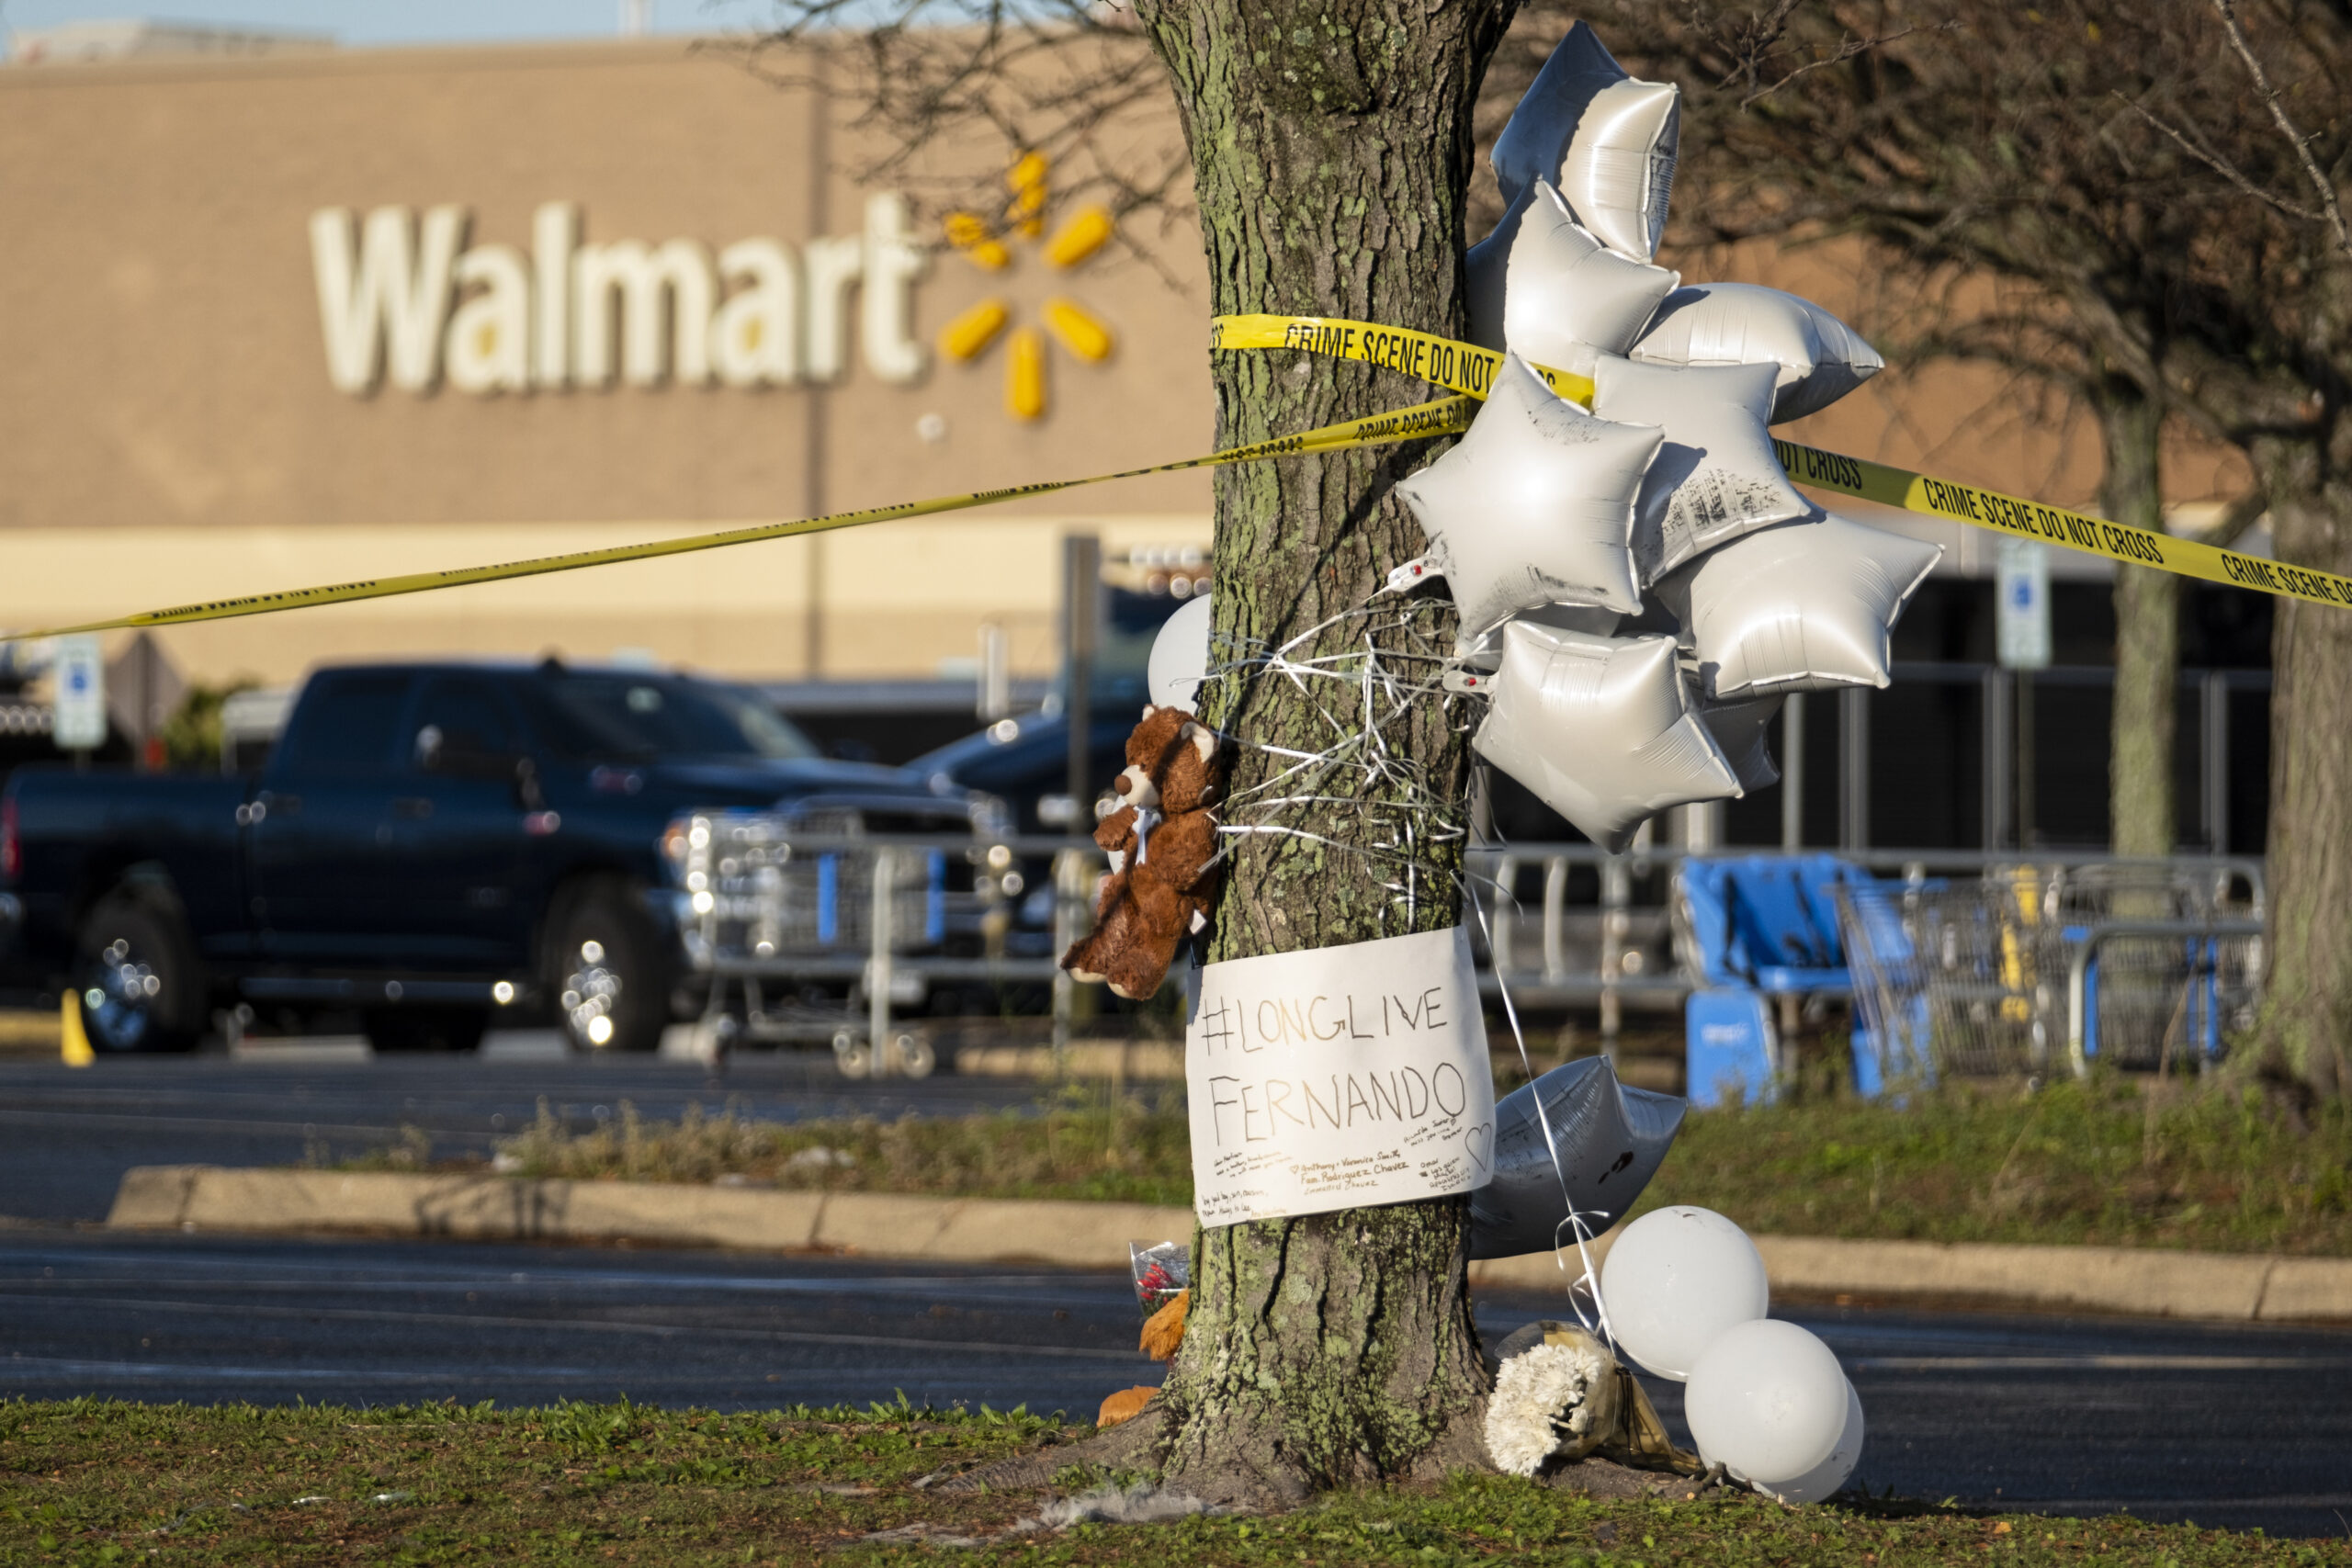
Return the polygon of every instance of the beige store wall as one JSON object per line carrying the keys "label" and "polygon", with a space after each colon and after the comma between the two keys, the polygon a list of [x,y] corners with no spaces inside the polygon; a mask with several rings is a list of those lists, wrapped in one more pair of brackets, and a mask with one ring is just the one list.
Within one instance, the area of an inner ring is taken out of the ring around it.
{"label": "beige store wall", "polygon": [[[817,96],[759,82],[723,54],[662,40],[549,48],[356,51],[293,59],[0,71],[0,626],[37,626],[225,594],[526,556],[1149,463],[1204,450],[1211,434],[1199,260],[1189,235],[1154,236],[1159,268],[1114,244],[1067,272],[1043,265],[1035,242],[1012,238],[1013,265],[991,275],[942,246],[914,292],[916,334],[926,343],[960,310],[993,295],[1026,323],[1056,295],[1079,300],[1114,331],[1117,351],[1099,366],[1048,346],[1049,413],[1023,423],[1003,411],[1004,342],[968,365],[934,362],[910,386],[877,379],[858,355],[832,388],[616,387],[493,395],[336,392],[329,384],[307,225],[318,208],[464,204],[473,242],[530,246],[532,209],[548,199],[580,203],[586,240],[807,240],[857,233],[866,193],[848,176],[865,159],[842,107],[820,129]],[[1207,480],[1191,475],[1032,500],[1013,508],[504,585],[183,629],[164,641],[196,676],[288,676],[319,658],[431,652],[600,655],[623,646],[729,672],[807,674],[813,559],[827,675],[923,674],[974,653],[983,621],[1004,621],[1023,671],[1047,668],[1063,534],[1090,527],[1111,546],[1207,543]]]}
{"label": "beige store wall", "polygon": [[[177,667],[213,679],[291,680],[320,660],[463,654],[602,660],[620,649],[649,649],[664,660],[732,675],[795,674],[804,660],[811,588],[808,540],[785,540],[571,573],[173,628],[154,633]],[[977,655],[979,626],[989,620],[1006,626],[1016,670],[1047,671],[1055,661],[1062,539],[1078,527],[1097,535],[1114,558],[1132,547],[1207,543],[1209,529],[1200,513],[1134,514],[1088,520],[975,514],[967,520],[899,522],[831,536],[822,558],[826,632],[839,672],[926,676]],[[514,559],[700,531],[673,525],[412,525],[397,529],[209,528],[11,531],[1,542],[10,567],[0,585],[0,620],[16,624],[31,600],[61,621],[100,617],[125,604],[161,604],[212,597],[263,584],[343,581],[429,566]],[[111,636],[109,653],[131,635]]]}

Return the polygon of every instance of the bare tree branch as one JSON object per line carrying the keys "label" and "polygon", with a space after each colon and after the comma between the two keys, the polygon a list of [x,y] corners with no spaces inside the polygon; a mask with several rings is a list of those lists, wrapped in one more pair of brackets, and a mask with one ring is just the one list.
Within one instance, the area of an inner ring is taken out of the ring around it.
{"label": "bare tree branch", "polygon": [[2238,169],[2215,153],[2191,141],[2185,134],[2141,105],[2116,90],[2111,95],[2194,158],[2218,173],[2247,195],[2288,215],[2310,221],[2321,221],[2324,216],[2316,209],[2290,203],[2259,187]]}
{"label": "bare tree branch", "polygon": [[2301,132],[2287,111],[2265,68],[2251,48],[2235,15],[2235,0],[2211,0],[2236,52],[2256,82],[2274,122],[2290,144],[2317,195],[2339,250],[2352,257],[2352,226],[2348,226],[2335,188],[2311,152],[2310,139]]}
{"label": "bare tree branch", "polygon": [[[1747,108],[1812,72],[1840,63],[1923,30],[1920,27],[1914,25],[1894,32],[1864,39],[1847,38],[1826,57],[1798,66],[1767,86],[1752,91],[1739,102],[1742,108]],[[1946,32],[1955,30],[1959,25],[1956,21],[1947,21],[1924,29],[1930,32]],[[1788,6],[1784,6],[1780,15],[1785,16]],[[1754,86],[1751,70],[1750,86]]]}

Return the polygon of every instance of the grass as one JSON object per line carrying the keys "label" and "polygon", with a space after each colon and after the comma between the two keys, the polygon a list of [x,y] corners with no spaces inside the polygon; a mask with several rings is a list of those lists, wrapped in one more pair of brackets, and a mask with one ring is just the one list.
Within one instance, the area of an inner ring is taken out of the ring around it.
{"label": "grass", "polygon": [[[1192,1202],[1189,1136],[1182,1112],[1159,1110],[1139,1098],[1071,1088],[1027,1109],[972,1117],[872,1119],[782,1123],[746,1120],[728,1110],[707,1116],[693,1106],[679,1122],[648,1123],[625,1101],[612,1121],[589,1132],[569,1133],[542,1103],[536,1122],[498,1145],[502,1168],[531,1176],[706,1182],[727,1178],[794,1189],[1127,1201],[1182,1206]],[[378,1158],[415,1168],[430,1154],[411,1142]]]}
{"label": "grass", "polygon": [[[1728,1112],[1693,1112],[1637,1211],[1674,1202],[1715,1208],[1758,1235],[2155,1246],[2207,1251],[2352,1256],[2352,1106],[2327,1105],[2301,1130],[2234,1085],[2106,1077],[2041,1089],[1963,1083],[1915,1096],[1899,1108],[1831,1097]],[[729,1180],[832,1192],[927,1192],[944,1197],[1051,1197],[1182,1205],[1193,1201],[1193,1163],[1182,1113],[1075,1085],[1029,1109],[982,1117],[780,1123],[689,1110],[684,1122],[645,1122],[627,1104],[613,1122],[575,1134],[548,1114],[500,1145],[501,1167],[519,1175],[680,1183]],[[359,1163],[377,1168],[429,1168],[430,1144],[414,1134]]]}
{"label": "grass", "polygon": [[[2291,1540],[2125,1519],[2058,1519],[1866,1500],[1789,1511],[1747,1495],[1711,1494],[1694,1501],[1576,1499],[1517,1479],[1461,1477],[1439,1486],[1340,1495],[1291,1514],[1005,1535],[1006,1527],[1038,1511],[1037,1493],[943,1495],[909,1486],[924,1475],[1085,1434],[1028,1416],[883,1406],[732,1414],[582,1404],[517,1411],[451,1404],[376,1409],[160,1406],[79,1401],[0,1404],[0,1563],[347,1564],[354,1563],[872,1564],[951,1562],[1258,1567],[1509,1562],[1779,1568],[1792,1562],[1877,1568],[1968,1562],[2029,1568],[2179,1568],[2352,1564],[2345,1541]],[[926,1530],[983,1541],[954,1555],[905,1538]],[[1098,1478],[1065,1472],[1070,1489]]]}
{"label": "grass", "polygon": [[[1755,1233],[1950,1241],[2071,1243],[2352,1257],[2352,1106],[2328,1105],[2301,1131],[2253,1093],[2221,1084],[2103,1078],[2041,1089],[1958,1085],[1914,1096],[1902,1107],[1825,1097],[1757,1110],[1693,1113],[1639,1208],[1686,1202],[1717,1209]],[[1189,1144],[1182,1114],[1129,1096],[1070,1088],[1027,1110],[967,1118],[767,1122],[692,1111],[682,1122],[645,1122],[626,1104],[613,1122],[576,1134],[548,1115],[501,1145],[501,1168],[533,1176],[700,1182],[727,1179],[795,1189],[1126,1201],[1183,1206],[1191,1201]],[[368,1157],[379,1168],[425,1168],[431,1149],[414,1134],[403,1145]]]}
{"label": "grass", "polygon": [[2254,1090],[2222,1085],[2105,1078],[2060,1084],[2034,1093],[1960,1086],[1917,1097],[1905,1108],[1830,1100],[1692,1117],[1651,1191],[1652,1200],[1716,1207],[1756,1233],[1934,1240],[2086,1244],[2352,1256],[2352,1106],[2329,1104],[2300,1131]]}

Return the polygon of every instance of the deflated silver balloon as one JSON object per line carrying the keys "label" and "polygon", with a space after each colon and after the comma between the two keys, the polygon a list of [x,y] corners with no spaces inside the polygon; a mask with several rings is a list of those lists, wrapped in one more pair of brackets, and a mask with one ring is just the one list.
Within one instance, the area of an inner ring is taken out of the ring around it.
{"label": "deflated silver balloon", "polygon": [[1467,254],[1468,288],[1473,339],[1488,348],[1507,348],[1535,364],[1590,377],[1597,352],[1625,353],[1679,283],[1679,274],[1619,256],[1573,219],[1554,187],[1540,178],[1520,196],[1495,231]]}
{"label": "deflated silver balloon", "polygon": [[1687,700],[1673,637],[1601,638],[1514,620],[1504,628],[1504,660],[1487,685],[1493,705],[1473,740],[1475,749],[1611,853],[1623,852],[1639,824],[1662,808],[1692,801],[1736,796],[1744,792],[1732,766]]}
{"label": "deflated silver balloon", "polygon": [[1666,220],[1678,154],[1679,90],[1676,85],[1628,78],[1600,89],[1584,108],[1562,162],[1556,183],[1573,213],[1611,248],[1639,263],[1654,258]]}
{"label": "deflated silver balloon", "polygon": [[[1495,1171],[1490,1184],[1472,1193],[1471,1256],[1475,1258],[1511,1257],[1572,1244],[1572,1234],[1564,1227],[1570,1201],[1596,1235],[1623,1217],[1658,1168],[1678,1132],[1686,1108],[1682,1099],[1622,1086],[1605,1057],[1589,1057],[1554,1069],[1503,1098],[1496,1106]],[[1538,1100],[1553,1134],[1549,1145],[1537,1113]]]}
{"label": "deflated silver balloon", "polygon": [[1758,790],[1778,784],[1781,774],[1768,747],[1769,728],[1781,710],[1783,697],[1777,694],[1755,700],[1717,703],[1702,702],[1698,709],[1701,718],[1732,766],[1743,790]]}
{"label": "deflated silver balloon", "polygon": [[1772,449],[1768,425],[1779,368],[1777,365],[1690,367],[1640,363],[1602,354],[1596,364],[1594,411],[1605,420],[1664,426],[1665,443],[1643,483],[1634,539],[1634,559],[1643,582],[1649,583],[1695,557],[1750,532],[1806,515],[1815,509],[1792,489]]}
{"label": "deflated silver balloon", "polygon": [[1883,359],[1844,321],[1799,296],[1758,285],[1713,282],[1678,289],[1660,303],[1654,321],[1629,352],[1634,360],[1688,366],[1713,366],[1770,363],[1780,366],[1770,419],[1776,423],[1821,411],[1883,368]]}
{"label": "deflated silver balloon", "polygon": [[1557,185],[1560,165],[1584,111],[1600,90],[1630,78],[1589,27],[1580,21],[1571,26],[1521,98],[1494,145],[1490,158],[1505,204],[1511,204],[1539,178]]}
{"label": "deflated silver balloon", "polygon": [[1941,547],[1824,513],[1815,519],[1768,529],[1714,550],[1687,573],[1660,585],[1659,598],[1679,617],[1698,665],[1702,691],[1713,698],[1852,685],[1883,687],[1890,682],[1890,633],[1909,598],[1943,553]]}
{"label": "deflated silver balloon", "polygon": [[1660,431],[1600,420],[1558,397],[1516,355],[1507,357],[1487,399],[1461,441],[1431,465],[1396,486],[1430,541],[1427,567],[1446,576],[1465,635],[1474,635],[1517,612],[1555,603],[1583,604],[1630,614],[1640,608],[1630,547],[1635,497],[1661,441]]}

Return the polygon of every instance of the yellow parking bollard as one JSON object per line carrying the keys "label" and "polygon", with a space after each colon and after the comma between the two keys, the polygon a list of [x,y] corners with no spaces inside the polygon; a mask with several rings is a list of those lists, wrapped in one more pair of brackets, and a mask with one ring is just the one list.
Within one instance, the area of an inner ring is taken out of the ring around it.
{"label": "yellow parking bollard", "polygon": [[95,1054],[85,1031],[79,994],[69,989],[61,1000],[61,1055],[63,1064],[70,1067],[86,1067],[95,1062]]}

